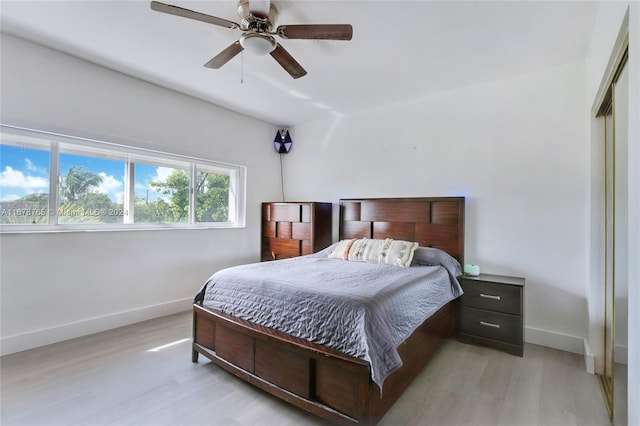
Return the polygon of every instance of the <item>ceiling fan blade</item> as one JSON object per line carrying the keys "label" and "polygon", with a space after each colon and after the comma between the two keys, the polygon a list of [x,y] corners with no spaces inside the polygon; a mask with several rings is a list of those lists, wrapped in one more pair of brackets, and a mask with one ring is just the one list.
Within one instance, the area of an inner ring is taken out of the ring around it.
{"label": "ceiling fan blade", "polygon": [[240,25],[234,22],[213,16],[194,11],[176,6],[155,1],[151,1],[151,10],[162,12],[169,14],[192,19],[232,29],[239,29]]}
{"label": "ceiling fan blade", "polygon": [[308,73],[306,71],[282,46],[278,43],[276,47],[270,54],[294,79],[300,78]]}
{"label": "ceiling fan blade", "polygon": [[203,66],[208,68],[219,69],[230,60],[238,54],[244,50],[239,41],[236,41],[222,51],[212,59]]}
{"label": "ceiling fan blade", "polygon": [[353,33],[353,27],[349,24],[345,24],[321,25],[282,25],[277,28],[277,34],[283,38],[290,39],[316,39],[339,40],[351,40]]}

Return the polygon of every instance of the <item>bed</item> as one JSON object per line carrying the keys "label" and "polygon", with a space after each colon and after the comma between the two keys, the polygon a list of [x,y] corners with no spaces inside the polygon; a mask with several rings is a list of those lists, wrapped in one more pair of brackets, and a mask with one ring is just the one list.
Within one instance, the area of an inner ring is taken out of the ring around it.
{"label": "bed", "polygon": [[[227,309],[211,303],[205,285],[194,301],[192,361],[197,363],[199,355],[203,355],[232,374],[294,405],[337,424],[377,424],[454,329],[456,298],[451,296],[422,322],[410,326],[410,335],[399,342],[393,351],[401,361],[391,359],[390,367],[379,361],[393,356],[372,357],[350,354],[351,348],[304,338],[294,330],[288,333],[264,325],[265,321],[251,321],[239,314],[231,315]],[[464,197],[422,197],[418,198],[376,198],[340,200],[339,241],[367,239],[381,241],[387,239],[416,242],[423,248],[446,252],[462,264],[464,252]],[[277,267],[287,266],[290,278],[299,262],[311,262],[310,268],[332,262],[333,268],[358,268],[361,263],[329,259],[327,255],[337,249],[335,245],[319,253],[299,258],[252,265],[244,269],[256,269],[265,282]],[[451,269],[405,268],[393,267],[406,273],[415,269],[430,275],[451,275]],[[357,269],[348,269],[343,275],[360,273]],[[387,266],[373,265],[379,269]]]}

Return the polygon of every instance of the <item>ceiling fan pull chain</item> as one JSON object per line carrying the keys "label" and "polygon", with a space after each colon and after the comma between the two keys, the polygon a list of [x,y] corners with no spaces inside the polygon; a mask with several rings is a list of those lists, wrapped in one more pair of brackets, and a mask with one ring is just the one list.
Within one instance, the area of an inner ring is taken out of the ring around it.
{"label": "ceiling fan pull chain", "polygon": [[244,51],[242,51],[241,54],[241,84],[245,83],[244,82]]}

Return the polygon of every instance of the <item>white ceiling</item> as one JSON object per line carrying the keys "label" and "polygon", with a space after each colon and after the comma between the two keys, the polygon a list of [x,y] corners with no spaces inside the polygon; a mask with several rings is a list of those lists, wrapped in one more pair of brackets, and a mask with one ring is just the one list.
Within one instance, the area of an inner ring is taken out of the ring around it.
{"label": "white ceiling", "polygon": [[[352,41],[278,40],[309,73],[295,81],[270,56],[258,57],[245,53],[236,57],[219,70],[204,68],[204,64],[239,37],[241,32],[150,10],[149,1],[13,1],[1,0],[1,30],[107,67],[264,120],[279,126],[292,126],[330,115],[338,116],[347,113],[576,61],[584,58],[589,43],[598,3],[582,1],[365,1],[273,1],[281,14],[275,25],[351,23],[355,29]],[[238,22],[236,1],[203,0],[199,1],[162,0],[167,3]]]}

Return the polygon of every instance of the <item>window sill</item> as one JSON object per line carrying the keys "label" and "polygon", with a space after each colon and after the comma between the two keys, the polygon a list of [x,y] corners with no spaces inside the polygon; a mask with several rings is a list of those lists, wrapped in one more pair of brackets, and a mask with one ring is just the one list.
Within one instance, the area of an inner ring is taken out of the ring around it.
{"label": "window sill", "polygon": [[136,224],[129,225],[106,225],[97,227],[94,225],[30,225],[23,226],[19,225],[0,225],[0,235],[15,234],[54,233],[87,232],[109,232],[150,231],[190,230],[232,229],[245,229],[246,225],[214,224]]}

